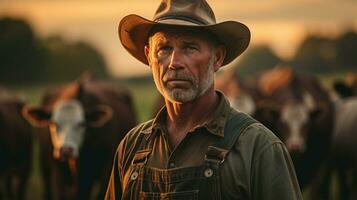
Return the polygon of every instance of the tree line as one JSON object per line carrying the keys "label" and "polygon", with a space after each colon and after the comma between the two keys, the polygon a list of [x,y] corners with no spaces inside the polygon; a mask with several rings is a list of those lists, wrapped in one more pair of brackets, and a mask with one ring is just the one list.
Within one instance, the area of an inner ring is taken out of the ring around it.
{"label": "tree line", "polygon": [[263,45],[250,48],[235,67],[237,73],[243,76],[246,75],[258,73],[265,70],[273,67],[279,64],[286,64],[299,71],[309,74],[334,73],[341,71],[357,71],[357,33],[351,29],[351,30],[346,31],[334,38],[309,34],[298,47],[294,56],[289,60],[284,60],[274,53],[268,46]]}
{"label": "tree line", "polygon": [[38,82],[59,82],[71,80],[76,77],[82,72],[88,70],[100,77],[103,77],[107,75],[106,71],[107,67],[106,63],[102,55],[95,47],[88,43],[80,41],[76,42],[71,42],[65,41],[61,36],[53,36],[46,38],[39,37],[33,30],[29,23],[22,19],[4,17],[0,19],[0,84],[20,84]]}
{"label": "tree line", "polygon": [[[95,47],[84,41],[74,42],[65,41],[61,36],[53,36],[46,38],[39,37],[33,30],[29,23],[22,19],[4,17],[0,19],[0,84],[14,84],[34,82],[60,82],[72,80],[84,71],[90,71],[98,77],[107,77],[107,65],[102,55]],[[241,76],[257,73],[283,63],[289,65],[299,71],[316,74],[321,73],[331,73],[343,70],[344,71],[353,70],[357,70],[357,33],[351,29],[334,38],[311,34],[307,36],[299,46],[293,58],[289,60],[285,60],[276,55],[270,47],[264,45],[251,47],[248,50],[234,67]]]}

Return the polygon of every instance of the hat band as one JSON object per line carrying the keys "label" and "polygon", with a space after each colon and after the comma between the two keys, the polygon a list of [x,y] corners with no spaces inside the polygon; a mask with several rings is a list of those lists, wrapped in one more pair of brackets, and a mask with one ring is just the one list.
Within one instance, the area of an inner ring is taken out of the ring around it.
{"label": "hat band", "polygon": [[186,21],[199,25],[208,25],[208,23],[200,21],[200,20],[184,16],[170,15],[166,15],[164,16],[163,16],[154,20],[156,22],[164,21],[166,20],[173,19]]}

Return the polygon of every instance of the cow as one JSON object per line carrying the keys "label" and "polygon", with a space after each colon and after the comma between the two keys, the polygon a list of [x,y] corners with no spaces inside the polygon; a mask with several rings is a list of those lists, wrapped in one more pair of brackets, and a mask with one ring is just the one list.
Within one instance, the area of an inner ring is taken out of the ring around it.
{"label": "cow", "polygon": [[239,78],[235,70],[227,71],[218,77],[215,84],[216,85],[216,89],[222,91],[227,97],[232,107],[240,111],[250,115],[254,115],[256,110],[256,102],[259,98],[259,94],[256,88],[256,83],[254,78],[250,80],[244,80]]}
{"label": "cow", "polygon": [[332,136],[334,108],[327,92],[322,87],[316,78],[307,76],[303,74],[299,74],[289,67],[285,66],[278,66],[262,74],[259,78],[258,83],[261,99],[256,104],[258,108],[254,117],[273,130],[277,135],[285,144],[292,158],[296,171],[300,186],[303,190],[316,176],[317,172],[321,170],[327,162]]}
{"label": "cow", "polygon": [[337,171],[338,177],[339,195],[339,199],[344,200],[353,199],[357,199],[357,153],[356,149],[357,143],[357,97],[347,97],[349,98],[340,99],[335,101],[335,122],[332,146],[332,153],[330,166],[332,167],[330,172]]}
{"label": "cow", "polygon": [[28,182],[32,167],[33,128],[31,126],[22,116],[22,110],[25,105],[25,102],[6,90],[0,88],[0,199],[25,199],[26,195]]}
{"label": "cow", "polygon": [[112,160],[117,146],[126,133],[136,124],[136,117],[131,95],[127,90],[115,86],[107,82],[96,80],[87,76],[83,76],[73,82],[65,85],[49,88],[44,94],[42,98],[42,104],[38,107],[25,107],[22,114],[34,125],[38,127],[44,127],[39,129],[39,137],[41,152],[41,166],[43,173],[45,190],[44,195],[44,199],[83,199],[104,198],[105,190],[112,164]]}

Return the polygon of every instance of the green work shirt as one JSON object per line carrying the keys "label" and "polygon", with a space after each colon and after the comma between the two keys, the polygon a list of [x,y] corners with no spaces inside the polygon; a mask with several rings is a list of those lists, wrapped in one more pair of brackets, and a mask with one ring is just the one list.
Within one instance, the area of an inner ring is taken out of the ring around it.
{"label": "green work shirt", "polygon": [[[226,157],[220,168],[220,177],[221,193],[222,199],[244,199],[275,200],[302,199],[301,193],[291,159],[283,143],[269,130],[260,123],[254,123],[246,128],[242,133]],[[216,138],[224,137],[224,128],[228,120],[236,111],[230,106],[228,101],[222,93],[218,92],[219,100],[219,104],[212,117],[209,121],[192,129],[182,141],[175,149],[170,149],[167,139],[166,112],[165,106],[155,118],[147,122],[141,124],[132,129],[121,142],[118,148],[115,156],[109,184],[107,190],[106,199],[121,199],[122,191],[127,190],[126,186],[130,178],[130,173],[128,170],[132,162],[134,155],[138,149],[140,144],[138,141],[141,136],[147,139],[149,138],[153,140],[153,149],[147,160],[146,166],[161,169],[166,169],[202,165],[208,146],[214,142]]]}

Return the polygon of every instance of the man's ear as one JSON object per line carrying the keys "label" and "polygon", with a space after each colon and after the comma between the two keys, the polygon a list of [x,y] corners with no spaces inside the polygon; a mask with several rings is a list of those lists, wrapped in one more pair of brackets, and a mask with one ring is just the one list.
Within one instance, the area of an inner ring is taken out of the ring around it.
{"label": "man's ear", "polygon": [[215,59],[213,65],[215,73],[217,71],[218,71],[223,64],[224,60],[226,56],[226,49],[224,45],[218,45],[220,46],[216,47],[215,52]]}
{"label": "man's ear", "polygon": [[145,55],[147,60],[150,66],[150,57],[149,53],[150,55],[150,50],[148,45],[145,45],[144,50]]}

